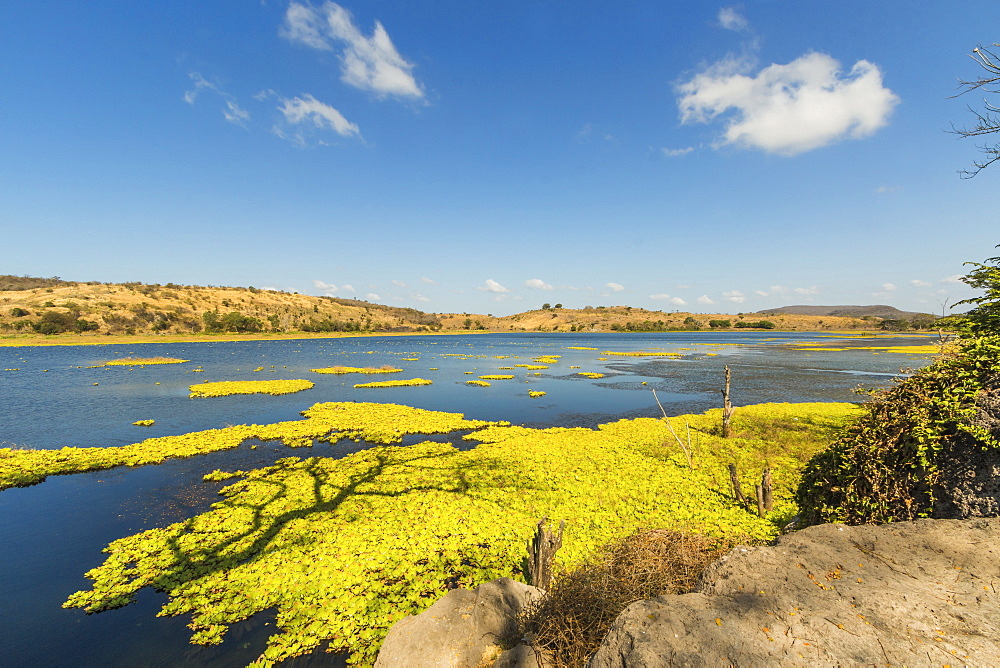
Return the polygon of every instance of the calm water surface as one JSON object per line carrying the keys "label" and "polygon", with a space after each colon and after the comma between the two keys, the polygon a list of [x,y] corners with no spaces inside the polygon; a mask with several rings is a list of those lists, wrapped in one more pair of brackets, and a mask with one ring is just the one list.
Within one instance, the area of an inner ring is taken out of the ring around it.
{"label": "calm water surface", "polygon": [[[267,423],[300,418],[299,412],[320,401],[374,401],[463,413],[470,418],[508,421],[531,426],[592,426],[619,418],[660,415],[649,389],[654,388],[669,414],[699,412],[719,405],[724,365],[732,368],[734,405],[776,401],[855,401],[855,387],[886,387],[902,368],[924,366],[930,356],[865,350],[869,346],[927,344],[927,337],[839,340],[823,333],[703,333],[651,334],[543,334],[392,337],[268,341],[0,348],[0,446],[41,448],[121,446],[147,438],[244,423]],[[200,477],[213,469],[244,469],[267,465],[279,457],[302,454],[272,443],[150,466],[53,477],[38,486],[0,491],[0,666],[243,666],[258,656],[275,630],[272,617],[262,614],[232,628],[221,646],[202,648],[188,644],[187,619],[155,617],[166,596],[145,590],[131,606],[94,615],[59,607],[70,593],[91,586],[83,573],[103,562],[102,550],[111,540],[192,516],[209,508],[221,483],[205,483]],[[312,390],[284,396],[259,395],[190,399],[187,387],[204,381],[293,379],[306,377],[317,384]],[[374,378],[315,374],[310,369],[331,366],[381,366],[386,363],[405,369],[392,377],[433,379],[433,386],[357,389],[352,384]],[[175,356],[191,361],[173,365],[85,368],[113,358]],[[559,362],[533,376],[522,368],[499,370],[541,355],[560,355]],[[514,380],[493,381],[489,388],[467,386],[464,381],[495,372],[515,374]],[[365,445],[316,445],[309,455],[342,456]],[[606,356],[604,351],[681,352],[680,358]],[[846,351],[794,350],[794,344],[819,341]],[[331,665],[326,656],[299,659],[285,665]],[[586,379],[574,374],[581,371],[604,373],[604,379]],[[135,427],[132,421],[155,418],[153,428]],[[543,398],[528,398],[528,389],[548,392]]]}

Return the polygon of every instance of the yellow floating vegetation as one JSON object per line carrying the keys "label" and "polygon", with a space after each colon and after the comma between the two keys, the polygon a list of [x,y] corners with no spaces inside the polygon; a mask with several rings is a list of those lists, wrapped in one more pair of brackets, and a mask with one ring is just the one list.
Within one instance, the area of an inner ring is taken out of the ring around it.
{"label": "yellow floating vegetation", "polygon": [[[191,360],[167,357],[160,357],[138,358],[129,357],[120,359],[108,361],[96,366],[136,366],[145,365],[168,364],[174,364],[187,362]],[[92,369],[97,367],[88,367]]]}
{"label": "yellow floating vegetation", "polygon": [[549,366],[541,364],[515,364],[514,367],[520,367],[529,370],[537,370],[548,369]]}
{"label": "yellow floating vegetation", "polygon": [[479,378],[486,380],[500,380],[513,379],[514,377],[513,375],[505,374],[488,374],[486,375],[480,375]]}
{"label": "yellow floating vegetation", "polygon": [[[670,419],[674,433],[690,427],[693,467],[688,465],[664,419],[642,418],[602,425],[597,429],[490,426],[464,437],[479,444],[462,451],[448,443],[427,441],[404,447],[373,447],[342,457],[290,457],[254,471],[214,472],[206,478],[230,483],[210,510],[184,520],[117,539],[106,547],[105,561],[87,573],[94,586],[72,594],[63,605],[97,612],[126,605],[147,586],[163,591],[167,600],[159,614],[189,617],[193,643],[218,644],[231,626],[267,609],[277,611],[275,627],[258,665],[269,665],[322,648],[350,654],[352,663],[371,666],[389,627],[402,617],[422,611],[453,587],[471,588],[499,577],[519,577],[525,545],[534,533],[540,513],[566,519],[567,529],[559,556],[562,567],[570,568],[592,555],[598,547],[647,526],[690,531],[725,540],[760,542],[776,536],[777,526],[796,512],[793,496],[801,467],[858,411],[849,404],[771,405],[738,408],[733,423],[735,438],[723,440],[716,434],[721,411]],[[772,522],[742,508],[730,498],[729,463],[738,465],[744,488],[758,479],[764,466],[771,467],[775,506]],[[394,427],[405,434],[407,414],[387,414],[367,404],[361,414],[381,428]],[[468,422],[427,411],[426,421],[466,429]]]}
{"label": "yellow floating vegetation", "polygon": [[357,384],[354,385],[355,388],[366,388],[389,387],[409,386],[428,385],[432,384],[433,381],[427,379],[417,378],[412,379],[381,381]]}
{"label": "yellow floating vegetation", "polygon": [[491,385],[488,381],[482,380],[467,380],[465,384],[477,386],[488,387]]}
{"label": "yellow floating vegetation", "polygon": [[629,352],[607,351],[603,351],[604,355],[626,356],[635,357],[651,357],[655,356],[668,357],[682,357],[682,353],[670,352]]}
{"label": "yellow floating vegetation", "polygon": [[378,368],[374,367],[360,367],[338,366],[314,369],[309,371],[322,374],[348,374],[352,373],[369,374],[394,373],[401,372],[402,369],[393,367],[388,364]]}
{"label": "yellow floating vegetation", "polygon": [[602,373],[590,372],[577,372],[576,376],[577,375],[589,378],[595,379],[602,378],[606,375]]}
{"label": "yellow floating vegetation", "polygon": [[415,358],[411,357],[412,358],[400,358],[404,361],[419,361],[419,358]]}
{"label": "yellow floating vegetation", "polygon": [[593,347],[571,346],[570,346],[566,348],[568,349],[577,350],[598,350],[598,348]]}
{"label": "yellow floating vegetation", "polygon": [[138,426],[152,426],[155,424],[155,420],[151,419],[146,419],[144,420],[138,420],[132,423],[133,425]]}
{"label": "yellow floating vegetation", "polygon": [[306,419],[263,425],[238,425],[171,436],[152,438],[131,445],[116,447],[41,449],[0,448],[0,490],[12,487],[32,485],[41,482],[48,476],[106,469],[118,466],[138,466],[161,463],[169,458],[180,458],[235,448],[248,439],[267,441],[281,441],[288,447],[311,446],[315,439],[333,443],[346,439],[387,445],[400,442],[404,434],[438,434],[510,423],[473,420],[466,420],[462,414],[431,411],[401,405],[358,402],[328,402],[315,404],[301,413]]}
{"label": "yellow floating vegetation", "polygon": [[554,357],[541,357],[533,359],[533,361],[540,364],[546,365],[550,365],[558,363],[558,359]]}
{"label": "yellow floating vegetation", "polygon": [[293,380],[243,381],[229,381],[209,382],[189,386],[190,397],[216,397],[245,394],[263,394],[280,395],[294,393],[312,388],[315,384],[308,380],[297,379]]}
{"label": "yellow floating vegetation", "polygon": [[547,395],[545,391],[539,391],[529,390],[528,392],[528,396],[534,398],[543,396]]}

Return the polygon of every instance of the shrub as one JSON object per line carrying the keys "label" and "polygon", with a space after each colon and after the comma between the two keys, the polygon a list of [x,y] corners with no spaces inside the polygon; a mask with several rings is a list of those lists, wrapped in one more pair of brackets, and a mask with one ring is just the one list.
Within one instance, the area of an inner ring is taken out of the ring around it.
{"label": "shrub", "polygon": [[558,577],[545,596],[521,613],[519,620],[519,634],[532,636],[535,644],[556,667],[586,665],[588,658],[595,652],[617,616],[631,603],[664,594],[691,593],[704,569],[732,545],[731,541],[721,542],[699,535],[663,529],[634,534],[602,548],[595,558]]}

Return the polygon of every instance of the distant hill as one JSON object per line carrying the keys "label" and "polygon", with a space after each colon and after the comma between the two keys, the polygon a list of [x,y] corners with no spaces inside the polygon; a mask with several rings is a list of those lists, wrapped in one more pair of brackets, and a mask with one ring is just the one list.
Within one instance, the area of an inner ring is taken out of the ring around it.
{"label": "distant hill", "polygon": [[935,317],[929,314],[903,311],[889,305],[869,305],[865,306],[851,305],[824,306],[818,305],[792,305],[776,308],[763,310],[756,312],[765,315],[805,315],[862,318],[879,318],[885,320],[907,320],[922,319]]}
{"label": "distant hill", "polygon": [[710,314],[670,311],[653,311],[631,306],[603,306],[568,309],[559,304],[505,316],[469,313],[431,313],[356,300],[253,288],[164,284],[77,282],[54,278],[0,276],[0,338],[60,334],[127,336],[214,334],[279,334],[341,332],[497,331],[502,332],[649,332],[748,329],[770,329],[807,331],[893,328],[900,329],[926,325],[912,315],[887,306],[787,307],[754,314]]}

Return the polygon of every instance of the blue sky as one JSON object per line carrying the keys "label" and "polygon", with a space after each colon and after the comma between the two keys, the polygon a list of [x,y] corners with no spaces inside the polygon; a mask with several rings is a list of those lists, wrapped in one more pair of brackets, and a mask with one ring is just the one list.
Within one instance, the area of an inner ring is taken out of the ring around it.
{"label": "blue sky", "polygon": [[569,307],[625,304],[663,310],[734,313],[792,304],[887,304],[928,313],[974,293],[955,279],[964,263],[997,255],[999,165],[963,181],[957,173],[980,157],[975,144],[945,131],[974,120],[966,105],[981,108],[980,92],[954,99],[958,79],[980,76],[970,50],[1000,40],[1000,5],[993,0],[944,2],[767,0],[728,4],[685,2],[292,2],[235,1],[5,3],[0,10],[0,233],[5,251],[0,273],[57,276],[67,279],[266,287],[355,298],[437,312],[513,313],[559,302]]}

